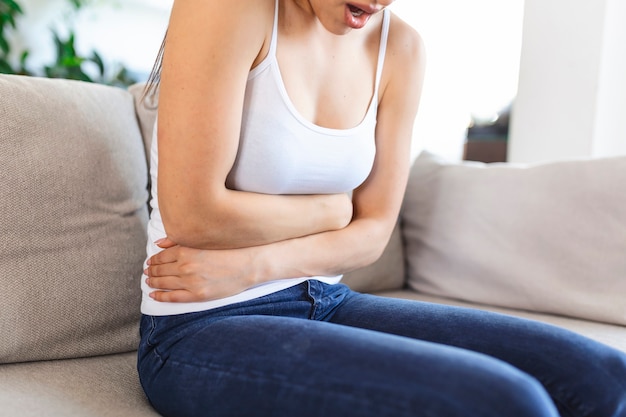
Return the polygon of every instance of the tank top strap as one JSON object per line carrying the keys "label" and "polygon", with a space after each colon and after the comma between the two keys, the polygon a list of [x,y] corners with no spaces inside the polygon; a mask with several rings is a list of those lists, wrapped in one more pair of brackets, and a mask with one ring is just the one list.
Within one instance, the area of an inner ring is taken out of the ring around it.
{"label": "tank top strap", "polygon": [[390,22],[390,18],[391,14],[389,9],[383,9],[383,19],[381,31],[381,36],[379,50],[376,73],[375,90],[376,96],[378,93],[380,81],[382,77],[382,72],[386,53],[388,36]]}
{"label": "tank top strap", "polygon": [[276,56],[277,43],[278,29],[278,20],[279,4],[279,0],[275,0],[275,7],[273,27],[271,40],[270,42],[270,46],[268,54],[270,56]]}

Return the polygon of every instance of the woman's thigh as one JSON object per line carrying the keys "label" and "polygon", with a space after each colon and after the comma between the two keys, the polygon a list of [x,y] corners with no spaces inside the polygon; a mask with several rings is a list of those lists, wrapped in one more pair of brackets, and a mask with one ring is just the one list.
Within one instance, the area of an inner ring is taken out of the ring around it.
{"label": "woman's thigh", "polygon": [[543,384],[557,405],[562,416],[626,417],[626,354],[567,330],[534,321],[477,310],[353,293],[341,303],[329,320],[333,323],[379,331],[474,351],[502,360],[531,375]]}
{"label": "woman's thigh", "polygon": [[[166,416],[299,416],[343,417],[347,416],[482,417],[554,417],[558,415],[550,399],[537,381],[502,361],[474,352],[374,331],[308,319],[262,315],[243,315],[217,318],[197,326],[186,326],[193,331],[177,335],[175,343],[148,342],[141,347],[139,367],[142,383],[150,400],[157,410]],[[144,327],[150,327],[149,318],[144,318]]]}

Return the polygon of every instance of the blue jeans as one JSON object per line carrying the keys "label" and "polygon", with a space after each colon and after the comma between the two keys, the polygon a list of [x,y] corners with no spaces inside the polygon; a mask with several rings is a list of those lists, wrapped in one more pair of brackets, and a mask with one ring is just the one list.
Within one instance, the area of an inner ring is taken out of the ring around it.
{"label": "blue jeans", "polygon": [[482,311],[355,293],[343,285],[328,285],[315,281],[309,281],[283,291],[249,301],[208,311],[171,316],[142,316],[138,366],[141,383],[152,405],[164,416],[327,417],[367,416],[474,417],[553,417],[557,416],[626,417],[626,354],[563,329],[531,321]]}

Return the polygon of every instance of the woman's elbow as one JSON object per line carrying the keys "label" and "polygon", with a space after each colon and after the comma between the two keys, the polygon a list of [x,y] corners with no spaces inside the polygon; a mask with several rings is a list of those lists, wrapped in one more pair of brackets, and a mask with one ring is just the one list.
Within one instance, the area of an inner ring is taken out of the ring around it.
{"label": "woman's elbow", "polygon": [[[215,197],[215,198],[199,200],[197,195],[192,195],[184,198],[179,195],[174,198],[164,198],[159,194],[159,210],[166,234],[170,240],[182,246],[198,248],[219,248],[225,232],[223,226],[227,221],[224,217],[228,211],[223,209],[222,199]],[[210,195],[220,195],[216,191]]]}
{"label": "woman's elbow", "polygon": [[192,222],[188,218],[180,219],[176,217],[170,218],[166,216],[162,216],[164,229],[168,238],[172,241],[182,246],[195,247],[203,246],[201,240],[207,240],[206,234],[201,238],[198,227]]}
{"label": "woman's elbow", "polygon": [[369,237],[369,244],[366,246],[367,250],[366,250],[363,258],[364,264],[363,266],[367,266],[376,262],[383,254],[389,242],[393,230],[393,226],[391,227],[385,222],[373,222],[371,226],[370,233],[368,233]]}
{"label": "woman's elbow", "polygon": [[216,216],[208,212],[204,214],[200,214],[196,213],[192,210],[179,211],[175,210],[161,209],[161,216],[165,232],[169,239],[179,245],[194,248],[218,248],[220,245],[220,229],[216,223]]}

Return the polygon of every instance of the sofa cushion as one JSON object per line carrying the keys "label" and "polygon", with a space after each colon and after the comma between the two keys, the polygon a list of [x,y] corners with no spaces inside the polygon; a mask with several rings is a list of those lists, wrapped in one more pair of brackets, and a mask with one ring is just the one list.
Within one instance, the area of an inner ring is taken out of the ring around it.
{"label": "sofa cushion", "polygon": [[74,81],[2,75],[0,79],[0,194],[0,285],[2,289],[0,308],[0,363],[76,357],[130,351],[137,347],[140,294],[139,284],[145,252],[147,216],[147,172],[142,142],[134,111],[132,95],[122,89]]}
{"label": "sofa cushion", "polygon": [[618,325],[592,321],[582,319],[514,309],[489,305],[484,305],[421,293],[408,289],[403,290],[389,291],[377,293],[377,295],[388,297],[408,299],[423,302],[447,305],[466,308],[478,309],[541,322],[567,329],[622,351],[626,353],[626,327]]}
{"label": "sofa cushion", "polygon": [[141,388],[136,369],[136,352],[97,357],[2,365],[0,372],[0,403],[2,407],[0,415],[7,416],[32,417],[156,417],[160,416],[149,404]]}
{"label": "sofa cushion", "polygon": [[626,179],[626,157],[584,159],[525,165],[513,164],[450,163],[424,151],[413,164],[402,212],[408,267],[408,285],[414,289],[424,293],[478,303],[550,313],[616,324],[626,325],[626,278],[626,194],[622,189]]}
{"label": "sofa cushion", "polygon": [[355,291],[366,292],[370,293],[379,291],[398,290],[404,288],[406,283],[405,274],[404,254],[401,230],[399,222],[394,229],[389,241],[381,257],[375,262],[368,266],[348,273],[344,275],[342,282]]}

